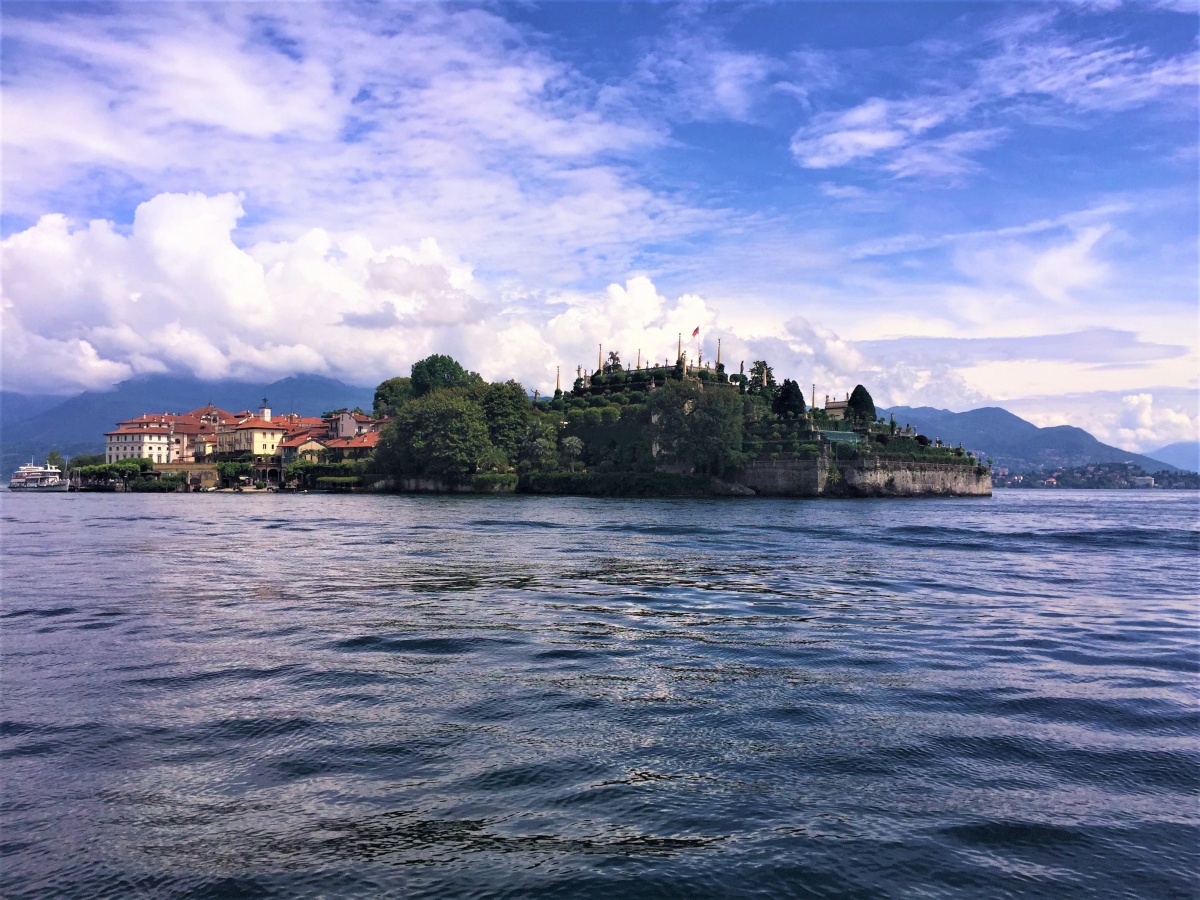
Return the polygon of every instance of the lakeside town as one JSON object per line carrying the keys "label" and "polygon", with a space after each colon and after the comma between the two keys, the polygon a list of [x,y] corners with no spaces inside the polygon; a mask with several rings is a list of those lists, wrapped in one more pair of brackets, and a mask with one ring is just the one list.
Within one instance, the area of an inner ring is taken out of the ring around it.
{"label": "lakeside town", "polygon": [[[1015,474],[977,453],[878,416],[869,393],[861,384],[840,399],[827,395],[819,406],[814,384],[808,405],[800,385],[788,378],[777,384],[771,366],[761,359],[727,374],[718,350],[716,362],[690,361],[680,342],[675,361],[623,363],[617,352],[598,352],[594,371],[578,367],[573,385],[564,393],[560,374],[552,397],[532,396],[516,381],[489,383],[448,356],[433,355],[413,365],[411,376],[388,379],[376,387],[371,410],[338,408],[316,416],[275,412],[265,396],[257,408],[232,412],[210,403],[186,412],[147,413],[121,421],[103,435],[104,453],[50,461],[64,470],[71,489],[88,491],[469,490],[498,493],[520,490],[562,493],[771,493],[805,495],[988,494],[993,486],[1019,488],[1195,489],[1200,477],[1189,473],[1146,473],[1132,464],[1107,463]],[[952,475],[931,481],[931,468],[950,467]]]}

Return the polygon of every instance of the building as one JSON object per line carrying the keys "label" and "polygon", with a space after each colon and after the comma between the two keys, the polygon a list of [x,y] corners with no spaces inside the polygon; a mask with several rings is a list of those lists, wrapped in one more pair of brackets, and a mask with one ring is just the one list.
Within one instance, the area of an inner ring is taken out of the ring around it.
{"label": "building", "polygon": [[341,438],[331,438],[326,440],[327,456],[330,461],[342,461],[363,458],[370,455],[375,449],[378,444],[381,434],[377,431],[369,431],[354,436]]}
{"label": "building", "polygon": [[378,431],[389,419],[375,419],[363,413],[342,411],[323,420],[327,426],[329,438],[345,438],[366,433]]}
{"label": "building", "polygon": [[116,430],[105,433],[105,459],[107,463],[113,463],[128,459],[143,458],[156,462],[171,463],[174,435],[170,428],[164,425],[148,425],[128,426],[121,422]]}
{"label": "building", "polygon": [[829,418],[836,420],[844,420],[846,416],[846,411],[848,406],[849,394],[847,394],[845,400],[841,401],[835,400],[831,400],[829,395],[826,395],[824,409]]}
{"label": "building", "polygon": [[264,403],[256,416],[247,411],[243,414],[238,414],[238,420],[236,424],[222,426],[217,433],[216,454],[225,457],[245,456],[262,457],[274,457],[280,455],[279,444],[283,442],[289,430],[288,426],[279,422],[273,422],[271,412],[264,397]]}
{"label": "building", "polygon": [[211,405],[184,414],[148,414],[132,419],[119,422],[115,431],[105,433],[105,461],[111,463],[126,459],[142,457],[157,463],[168,464],[191,461],[205,456],[210,442],[221,428],[236,421],[234,415]]}
{"label": "building", "polygon": [[311,461],[320,461],[327,453],[327,443],[311,432],[305,431],[295,434],[291,434],[279,445],[281,464],[285,467],[294,462],[302,460]]}

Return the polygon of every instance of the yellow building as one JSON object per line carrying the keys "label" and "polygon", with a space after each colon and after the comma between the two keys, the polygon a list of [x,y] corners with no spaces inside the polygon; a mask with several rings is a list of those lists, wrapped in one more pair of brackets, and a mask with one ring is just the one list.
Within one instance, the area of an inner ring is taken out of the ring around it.
{"label": "yellow building", "polygon": [[218,431],[216,453],[220,455],[237,455],[250,454],[254,456],[279,456],[279,447],[288,429],[282,425],[257,416],[253,416],[226,430]]}

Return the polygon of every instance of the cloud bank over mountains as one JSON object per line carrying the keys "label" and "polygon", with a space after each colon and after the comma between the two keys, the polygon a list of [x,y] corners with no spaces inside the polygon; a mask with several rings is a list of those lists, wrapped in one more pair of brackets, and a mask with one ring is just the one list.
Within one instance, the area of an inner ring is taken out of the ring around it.
{"label": "cloud bank over mountains", "polygon": [[881,7],[880,22],[849,42],[838,13],[821,7],[671,6],[519,8],[294,4],[208,5],[8,7],[4,13],[3,388],[44,394],[102,387],[139,374],[178,370],[213,379],[318,372],[365,384],[400,373],[429,352],[449,352],[490,378],[514,376],[543,391],[595,363],[598,346],[661,360],[698,325],[705,359],[714,359],[718,336],[727,365],[763,358],[824,396],[867,382],[881,405],[1005,406],[1041,424],[1077,423],[1109,441],[1140,450],[1200,434],[1197,404],[1195,41],[1177,36],[1188,14],[1137,7],[1047,7],[1014,16],[1000,8]]}

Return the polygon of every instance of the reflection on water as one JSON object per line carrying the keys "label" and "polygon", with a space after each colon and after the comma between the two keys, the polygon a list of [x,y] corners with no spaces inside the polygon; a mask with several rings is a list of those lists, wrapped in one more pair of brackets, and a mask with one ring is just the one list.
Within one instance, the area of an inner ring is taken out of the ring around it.
{"label": "reflection on water", "polygon": [[205,896],[980,896],[1195,896],[1200,795],[1196,674],[1197,499],[1195,495],[998,493],[991,501],[610,501],[570,498],[72,495],[3,497],[3,553],[0,889],[6,897]]}

